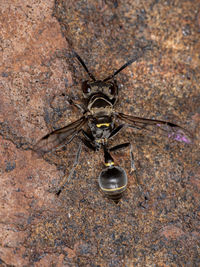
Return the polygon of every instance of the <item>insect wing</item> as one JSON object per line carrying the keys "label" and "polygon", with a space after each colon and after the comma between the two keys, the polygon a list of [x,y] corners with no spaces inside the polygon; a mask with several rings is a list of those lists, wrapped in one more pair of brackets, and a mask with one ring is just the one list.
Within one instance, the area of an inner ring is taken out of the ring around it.
{"label": "insect wing", "polygon": [[175,124],[169,122],[158,120],[147,119],[128,115],[126,115],[122,113],[118,113],[117,116],[120,120],[122,120],[126,122],[128,127],[140,129],[138,130],[145,130],[149,132],[156,133],[160,134],[177,141],[187,143],[187,144],[192,143],[192,141],[193,137],[191,133],[185,129]]}
{"label": "insect wing", "polygon": [[86,122],[86,118],[83,116],[78,120],[69,124],[66,126],[60,129],[54,131],[48,134],[38,141],[34,147],[33,150],[40,154],[43,154],[48,152],[54,149],[63,144],[67,144],[71,142],[73,139],[79,132],[82,128],[83,126]]}

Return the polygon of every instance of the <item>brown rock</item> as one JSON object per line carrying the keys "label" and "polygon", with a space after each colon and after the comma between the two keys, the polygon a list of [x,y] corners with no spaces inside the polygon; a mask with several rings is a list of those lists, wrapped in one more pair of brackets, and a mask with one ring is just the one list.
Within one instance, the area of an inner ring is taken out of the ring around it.
{"label": "brown rock", "polygon": [[[198,220],[199,128],[199,36],[197,6],[198,1],[120,1],[29,1],[1,1],[0,23],[1,27],[0,104],[0,203],[1,207],[0,212],[0,264],[18,266],[152,266],[198,266]],[[112,145],[129,141],[133,144],[138,177],[141,182],[141,192],[130,170],[129,151],[122,151],[114,155],[118,163],[125,168],[129,179],[128,189],[118,205],[105,198],[99,191],[97,179],[102,168],[102,152],[93,153],[84,148],[74,176],[70,180],[58,199],[53,192],[63,177],[67,176],[72,166],[77,148],[77,142],[71,143],[66,150],[60,150],[40,158],[30,150],[43,135],[65,125],[81,116],[80,112],[71,107],[67,101],[67,96],[72,95],[76,100],[81,94],[81,82],[89,77],[72,55],[72,49],[76,50],[84,60],[91,72],[99,79],[107,77],[133,56],[141,47],[146,45],[150,48],[140,59],[122,72],[116,77],[120,86],[120,100],[116,108],[122,112],[138,116],[172,121],[192,131],[196,138],[193,145],[178,144],[160,137],[155,138],[138,133],[132,130],[125,131],[112,140]]]}

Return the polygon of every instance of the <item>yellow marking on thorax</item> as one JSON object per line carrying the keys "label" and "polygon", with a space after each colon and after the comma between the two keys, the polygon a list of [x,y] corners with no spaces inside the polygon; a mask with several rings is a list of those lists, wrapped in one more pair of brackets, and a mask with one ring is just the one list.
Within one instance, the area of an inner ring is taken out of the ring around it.
{"label": "yellow marking on thorax", "polygon": [[99,128],[103,126],[105,126],[109,127],[110,123],[99,123],[101,124],[97,124],[95,125]]}
{"label": "yellow marking on thorax", "polygon": [[109,163],[105,163],[106,168],[107,167],[111,167],[110,166],[114,165],[114,162],[107,162]]}

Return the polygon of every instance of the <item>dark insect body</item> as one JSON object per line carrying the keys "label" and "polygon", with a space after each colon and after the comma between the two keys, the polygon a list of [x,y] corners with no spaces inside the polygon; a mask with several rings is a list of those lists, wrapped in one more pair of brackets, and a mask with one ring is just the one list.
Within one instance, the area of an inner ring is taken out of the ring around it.
{"label": "dark insect body", "polygon": [[[105,163],[105,167],[100,174],[98,181],[101,189],[107,196],[117,202],[121,197],[124,191],[126,190],[128,181],[125,170],[121,167],[115,165],[111,153],[120,149],[130,147],[131,168],[135,171],[135,167],[133,158],[132,147],[130,143],[123,143],[110,148],[108,145],[108,140],[118,134],[122,129],[127,127],[141,130],[145,130],[148,132],[155,132],[181,142],[191,143],[192,139],[192,135],[188,131],[177,125],[170,122],[149,119],[126,115],[115,110],[115,104],[118,99],[118,88],[115,77],[118,73],[138,59],[137,55],[125,64],[112,75],[102,80],[96,80],[94,76],[90,73],[80,56],[74,52],[75,57],[77,58],[88,74],[91,80],[82,82],[82,88],[83,96],[86,102],[86,106],[84,108],[70,100],[70,103],[81,109],[83,116],[79,119],[58,130],[53,131],[45,136],[35,145],[34,150],[41,154],[49,152],[61,146],[67,145],[76,137],[78,137],[80,141],[90,149],[94,151],[99,151],[99,149],[103,147]],[[78,163],[81,149],[81,145],[79,147],[75,161],[70,174],[71,175]],[[59,195],[66,184],[63,182],[57,191],[57,195]],[[87,124],[88,128],[87,131],[84,129]]]}

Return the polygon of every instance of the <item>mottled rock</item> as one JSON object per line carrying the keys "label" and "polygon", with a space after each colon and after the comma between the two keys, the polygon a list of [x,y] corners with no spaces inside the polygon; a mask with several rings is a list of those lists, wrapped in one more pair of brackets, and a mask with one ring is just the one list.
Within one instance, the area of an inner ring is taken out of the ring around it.
{"label": "mottled rock", "polygon": [[[149,266],[198,266],[199,214],[198,206],[199,198],[199,106],[200,97],[199,20],[198,1],[90,1],[8,1],[2,0],[1,5],[0,25],[1,29],[0,102],[0,202],[1,206],[0,215],[0,264],[15,266]],[[117,205],[103,196],[99,190],[97,178],[103,167],[103,152],[94,153],[83,147],[79,166],[58,198],[54,192],[62,178],[67,176],[72,166],[77,148],[77,140],[62,149],[41,157],[32,152],[33,145],[43,136],[55,129],[62,127],[81,116],[80,112],[69,105],[68,96],[78,101],[81,95],[81,82],[89,77],[72,54],[72,48],[81,55],[89,69],[97,79],[105,78],[116,70],[140,50],[144,45],[149,48],[136,62],[121,72],[117,77],[120,97],[116,109],[122,112],[142,117],[166,120],[179,124],[192,132],[195,137],[194,143],[190,145],[172,142],[163,137],[153,137],[131,130],[124,131],[111,141],[112,145],[129,141],[133,144],[134,154],[138,178],[141,184],[141,191],[134,176],[130,171],[129,151],[121,151],[113,155],[117,163],[125,168],[129,179],[128,189],[122,199]]]}

